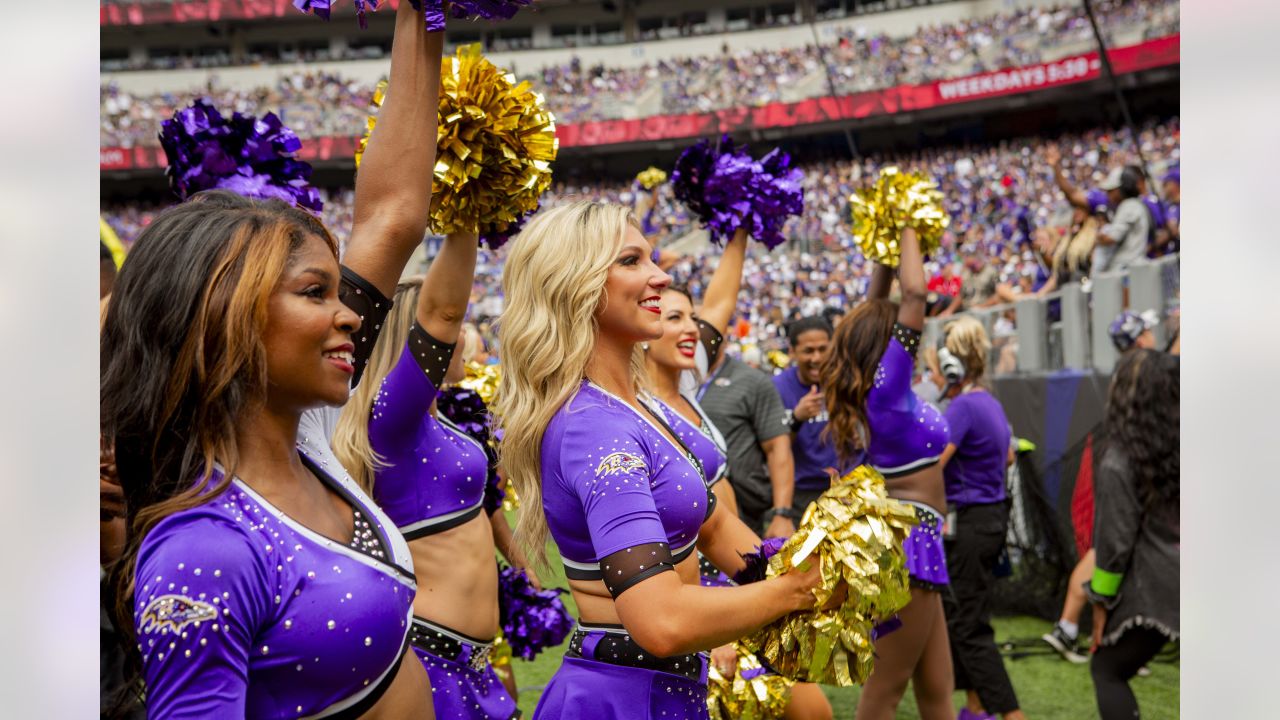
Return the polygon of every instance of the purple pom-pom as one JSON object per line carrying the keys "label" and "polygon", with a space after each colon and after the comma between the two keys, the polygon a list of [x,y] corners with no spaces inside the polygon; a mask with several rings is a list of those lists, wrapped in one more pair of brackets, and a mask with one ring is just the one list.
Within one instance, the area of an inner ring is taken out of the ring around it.
{"label": "purple pom-pom", "polygon": [[485,451],[488,462],[487,476],[484,492],[484,507],[487,515],[491,515],[501,508],[506,493],[499,485],[500,479],[497,472],[497,457],[491,443],[491,416],[484,401],[475,391],[459,386],[451,386],[443,389],[437,397],[437,409],[440,414],[481,444]]}
{"label": "purple pom-pom", "polygon": [[499,601],[500,621],[504,638],[514,654],[526,660],[531,660],[543,650],[556,647],[565,641],[573,627],[573,620],[560,597],[567,590],[556,588],[538,590],[534,588],[523,570],[510,567],[502,567],[499,576]]}
{"label": "purple pom-pom", "polygon": [[229,120],[224,118],[208,100],[201,98],[161,124],[160,138],[168,163],[167,174],[174,192],[183,200],[195,193],[210,189],[226,189],[248,197],[263,199],[279,199],[319,213],[323,206],[318,190],[310,185],[311,165],[293,157],[301,147],[301,141],[273,112],[259,118],[235,112]]}
{"label": "purple pom-pom", "polygon": [[482,229],[479,235],[480,240],[491,250],[495,251],[520,232],[528,219],[538,212],[540,208],[540,203],[534,210],[519,217],[513,222],[508,224],[504,229],[499,230],[493,227]]}
{"label": "purple pom-pom", "polygon": [[777,554],[786,541],[782,538],[774,538],[764,539],[757,550],[746,554],[742,556],[747,565],[735,574],[732,580],[739,585],[743,585],[764,580],[770,558]]}
{"label": "purple pom-pom", "polygon": [[745,228],[750,235],[771,249],[786,241],[780,230],[788,217],[803,212],[803,171],[793,166],[789,155],[776,148],[757,161],[751,158],[746,149],[736,147],[729,136],[725,134],[717,148],[704,139],[686,149],[678,159],[671,176],[674,193],[702,221],[714,242],[730,238],[738,228]]}
{"label": "purple pom-pom", "polygon": [[[302,12],[313,14],[328,22],[335,0],[293,0],[294,6]],[[378,0],[353,0],[359,25],[363,29],[367,29],[367,13],[376,11],[378,7]]]}
{"label": "purple pom-pom", "polygon": [[[457,19],[505,20],[512,18],[521,8],[531,4],[533,0],[451,0],[448,14]],[[422,0],[410,0],[412,7],[423,13],[428,32],[436,32],[445,30],[445,17],[441,0],[426,0],[425,5]],[[295,2],[303,2],[306,0],[295,0]]]}

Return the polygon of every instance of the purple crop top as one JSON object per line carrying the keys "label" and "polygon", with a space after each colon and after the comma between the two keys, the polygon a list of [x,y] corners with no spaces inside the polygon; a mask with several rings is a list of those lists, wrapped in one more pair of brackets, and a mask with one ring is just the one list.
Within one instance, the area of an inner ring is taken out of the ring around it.
{"label": "purple crop top", "polygon": [[658,426],[668,420],[657,414],[645,414],[585,379],[578,392],[556,412],[546,430],[541,447],[543,505],[551,534],[558,545],[567,576],[572,579],[603,579],[614,597],[644,579],[675,566],[694,552],[699,530],[708,515],[713,498],[696,457],[663,436]]}
{"label": "purple crop top", "polygon": [[683,398],[696,410],[701,422],[696,426],[683,415],[660,399],[653,396],[651,405],[657,412],[661,412],[675,434],[690,452],[698,458],[706,475],[708,487],[712,486],[727,476],[727,446],[723,437],[693,398],[684,393]]}
{"label": "purple crop top", "polygon": [[879,363],[872,388],[866,399],[867,421],[871,435],[867,450],[867,463],[887,478],[906,475],[937,463],[948,441],[948,427],[946,421],[936,408],[920,399],[911,389],[915,348],[918,344],[920,333],[895,323],[893,334]]}
{"label": "purple crop top", "polygon": [[435,340],[416,324],[396,366],[387,374],[374,401],[369,422],[369,438],[372,449],[381,457],[384,466],[376,468],[373,496],[405,537],[412,540],[462,525],[482,513],[489,460],[482,444],[442,416],[434,418],[427,410],[438,395],[438,388],[453,352],[453,346]]}
{"label": "purple crop top", "polygon": [[282,513],[237,478],[220,497],[165,518],[144,538],[138,555],[134,615],[146,684],[148,718],[354,718],[371,708],[394,678],[406,648],[416,586],[407,544],[393,531],[389,519],[362,493],[329,452],[300,438],[299,451],[314,473],[367,520],[385,552],[364,552],[314,532]]}

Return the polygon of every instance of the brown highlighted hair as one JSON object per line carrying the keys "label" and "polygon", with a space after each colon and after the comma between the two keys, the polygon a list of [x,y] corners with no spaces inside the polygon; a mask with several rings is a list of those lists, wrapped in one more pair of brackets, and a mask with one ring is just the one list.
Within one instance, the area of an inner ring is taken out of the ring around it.
{"label": "brown highlighted hair", "polygon": [[862,303],[840,320],[836,326],[828,354],[821,371],[821,381],[829,416],[828,426],[823,431],[832,442],[842,463],[850,461],[870,442],[871,430],[866,421],[866,399],[873,385],[878,366],[892,335],[892,329],[898,314],[898,304],[882,299],[872,299]]}
{"label": "brown highlighted hair", "polygon": [[[311,236],[322,238],[337,257],[336,242],[317,217],[280,201],[254,201],[226,191],[208,191],[161,213],[139,236],[115,284],[100,336],[100,427],[103,440],[114,448],[119,478],[125,496],[128,537],[122,557],[111,570],[115,594],[114,617],[136,679],[138,660],[134,640],[132,610],[134,565],[142,538],[161,520],[173,513],[205,503],[227,487],[237,462],[236,426],[246,412],[265,400],[268,382],[262,334],[266,326],[268,303],[292,254]],[[205,483],[219,462],[227,471],[214,488]]]}

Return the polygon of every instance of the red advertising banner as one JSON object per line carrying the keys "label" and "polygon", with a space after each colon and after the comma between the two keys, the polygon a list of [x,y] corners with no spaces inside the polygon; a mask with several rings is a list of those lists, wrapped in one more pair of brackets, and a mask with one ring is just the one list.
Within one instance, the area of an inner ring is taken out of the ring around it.
{"label": "red advertising banner", "polygon": [[[561,147],[592,146],[687,138],[726,132],[794,126],[859,119],[877,115],[924,109],[1019,93],[1024,93],[1093,80],[1102,77],[1099,53],[1093,52],[1051,62],[919,85],[907,85],[837,97],[820,97],[789,103],[777,102],[754,108],[734,108],[714,112],[623,120],[610,120],[558,126],[557,133]],[[1179,63],[1180,56],[1180,36],[1175,35],[1111,50],[1109,54],[1115,73],[1125,74]]]}
{"label": "red advertising banner", "polygon": [[[209,22],[224,20],[259,19],[296,15],[301,18],[303,14],[294,7],[292,0],[174,0],[167,2],[104,2],[100,7],[100,26],[131,26],[166,23]],[[383,0],[378,3],[379,10],[395,10],[398,6],[398,0]],[[355,14],[350,9],[344,8],[335,11],[335,15]]]}
{"label": "red advertising banner", "polygon": [[[1057,61],[917,85],[902,86],[844,96],[814,98],[792,103],[773,103],[754,108],[734,108],[708,113],[657,116],[628,120],[612,120],[556,126],[561,147],[581,147],[691,138],[741,130],[791,127],[864,118],[1030,92],[1093,80],[1103,76],[1097,52],[1064,58]],[[1114,72],[1124,74],[1177,64],[1180,59],[1180,36],[1175,35],[1109,51]],[[102,147],[100,165],[102,171],[165,166],[163,153],[158,147],[126,149]],[[304,139],[299,158],[310,160],[352,159],[359,138],[341,136]]]}

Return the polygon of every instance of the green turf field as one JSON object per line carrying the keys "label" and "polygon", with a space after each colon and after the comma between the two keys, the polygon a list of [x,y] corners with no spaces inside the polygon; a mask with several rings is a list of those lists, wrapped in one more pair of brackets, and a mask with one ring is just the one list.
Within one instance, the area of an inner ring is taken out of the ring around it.
{"label": "green turf field", "polygon": [[[1084,720],[1097,717],[1092,684],[1087,664],[1073,665],[1055,655],[1039,654],[1005,662],[1024,711],[1031,720],[1047,719]],[[1132,681],[1145,720],[1171,720],[1179,717],[1179,668],[1177,661],[1158,660],[1150,665],[1152,675]],[[526,718],[531,716],[543,687],[560,664],[562,650],[547,650],[530,663],[515,658],[513,665],[520,693],[518,702]],[[1037,618],[1013,617],[994,620],[998,642],[1037,638],[1050,629],[1050,624]],[[836,719],[853,718],[859,688],[823,687],[834,706]],[[553,546],[548,548],[553,570],[542,575],[548,586],[567,587]],[[909,689],[898,711],[898,718],[919,719],[913,697]],[[565,600],[571,612],[577,613],[571,598],[566,593]],[[963,704],[963,694],[956,694],[956,706]]]}

